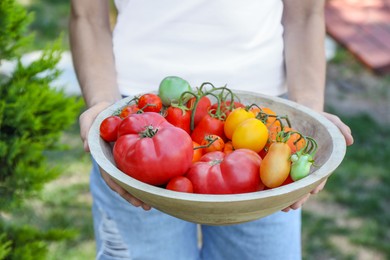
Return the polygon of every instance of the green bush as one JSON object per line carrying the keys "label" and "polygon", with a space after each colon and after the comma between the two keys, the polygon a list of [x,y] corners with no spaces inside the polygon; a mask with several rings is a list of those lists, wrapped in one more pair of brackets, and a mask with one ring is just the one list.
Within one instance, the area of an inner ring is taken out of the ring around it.
{"label": "green bush", "polygon": [[0,259],[44,259],[49,241],[54,241],[68,238],[73,234],[64,230],[55,230],[41,231],[34,227],[27,224],[22,226],[12,222],[12,209],[23,205],[24,200],[38,195],[46,183],[58,177],[61,172],[59,168],[50,167],[46,159],[45,152],[60,149],[58,142],[62,132],[75,122],[82,106],[82,100],[76,97],[69,97],[64,92],[50,87],[51,83],[60,75],[60,71],[55,67],[61,58],[61,51],[58,43],[54,43],[52,47],[46,49],[39,59],[27,65],[23,65],[20,61],[20,48],[26,45],[33,38],[26,34],[26,28],[31,21],[31,16],[13,0],[1,0],[0,5],[0,63],[6,59],[16,61],[17,66],[11,75],[0,75]]}

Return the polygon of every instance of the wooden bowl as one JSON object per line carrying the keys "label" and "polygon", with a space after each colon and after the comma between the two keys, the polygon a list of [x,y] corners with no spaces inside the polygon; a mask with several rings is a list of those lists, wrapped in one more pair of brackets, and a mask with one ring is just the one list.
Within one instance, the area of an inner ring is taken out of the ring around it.
{"label": "wooden bowl", "polygon": [[242,103],[247,104],[255,103],[261,106],[271,107],[278,115],[288,115],[292,125],[298,130],[304,134],[315,138],[318,143],[318,151],[315,159],[318,166],[313,169],[310,175],[296,182],[280,187],[263,191],[242,194],[226,195],[213,195],[191,194],[172,191],[146,184],[126,175],[115,166],[111,146],[100,138],[99,127],[102,120],[127,103],[132,97],[123,99],[100,113],[93,124],[88,137],[90,150],[93,157],[104,171],[111,175],[115,181],[133,195],[156,209],[181,219],[196,223],[214,225],[226,225],[246,222],[264,217],[280,210],[292,204],[310,192],[333,172],[343,160],[346,150],[345,140],[337,127],[322,115],[291,101],[276,97],[271,97],[250,92],[232,90],[240,97]]}

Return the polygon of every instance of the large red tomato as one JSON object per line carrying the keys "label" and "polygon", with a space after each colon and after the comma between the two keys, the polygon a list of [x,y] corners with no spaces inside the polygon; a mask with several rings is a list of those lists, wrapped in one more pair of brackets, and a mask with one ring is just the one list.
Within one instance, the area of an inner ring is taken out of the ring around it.
{"label": "large red tomato", "polygon": [[120,126],[121,131],[113,149],[114,159],[119,169],[130,176],[146,183],[154,185],[161,185],[165,184],[174,177],[185,174],[192,162],[193,152],[193,145],[189,134],[182,129],[174,126],[167,122],[164,117],[157,113],[150,112],[146,112],[141,114],[132,114],[125,119]]}
{"label": "large red tomato", "polygon": [[200,160],[200,161],[193,164],[187,173],[187,178],[191,180],[194,189],[194,193],[209,194],[233,194],[259,191],[258,190],[262,187],[259,174],[259,170],[261,162],[260,156],[256,153],[247,149],[238,149],[227,155],[226,154],[218,151],[205,154]]}

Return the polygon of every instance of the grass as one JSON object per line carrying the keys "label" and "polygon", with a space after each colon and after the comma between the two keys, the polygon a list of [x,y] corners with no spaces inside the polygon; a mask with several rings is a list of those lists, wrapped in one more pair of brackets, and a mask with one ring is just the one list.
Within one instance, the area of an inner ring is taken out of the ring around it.
{"label": "grass", "polygon": [[[358,259],[359,247],[365,248],[366,252],[371,251],[376,255],[383,257],[382,259],[390,259],[390,214],[388,198],[390,197],[390,177],[389,173],[390,163],[390,127],[381,126],[376,123],[366,114],[342,119],[351,127],[356,143],[348,149],[345,159],[329,180],[325,189],[318,198],[320,204],[333,205],[330,209],[335,211],[320,215],[310,210],[304,214],[304,235],[305,239],[304,250],[307,259],[320,259],[324,253],[331,258],[342,259]],[[338,246],[333,244],[332,240],[335,236],[340,237],[349,244],[350,252],[344,254]]]}

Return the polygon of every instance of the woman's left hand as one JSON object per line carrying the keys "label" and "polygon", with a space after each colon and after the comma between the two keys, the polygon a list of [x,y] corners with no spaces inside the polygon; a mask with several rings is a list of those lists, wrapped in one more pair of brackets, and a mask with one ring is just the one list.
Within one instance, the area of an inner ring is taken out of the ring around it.
{"label": "woman's left hand", "polygon": [[[345,124],[344,124],[338,116],[324,112],[322,112],[323,115],[337,126],[340,130],[344,137],[346,141],[346,145],[348,146],[352,145],[354,141],[352,136],[351,129]],[[283,212],[287,212],[291,210],[291,209],[295,210],[301,207],[307,201],[311,194],[316,194],[321,191],[324,187],[326,183],[327,179],[318,186],[308,194],[307,193],[304,197],[288,207],[282,210]]]}

